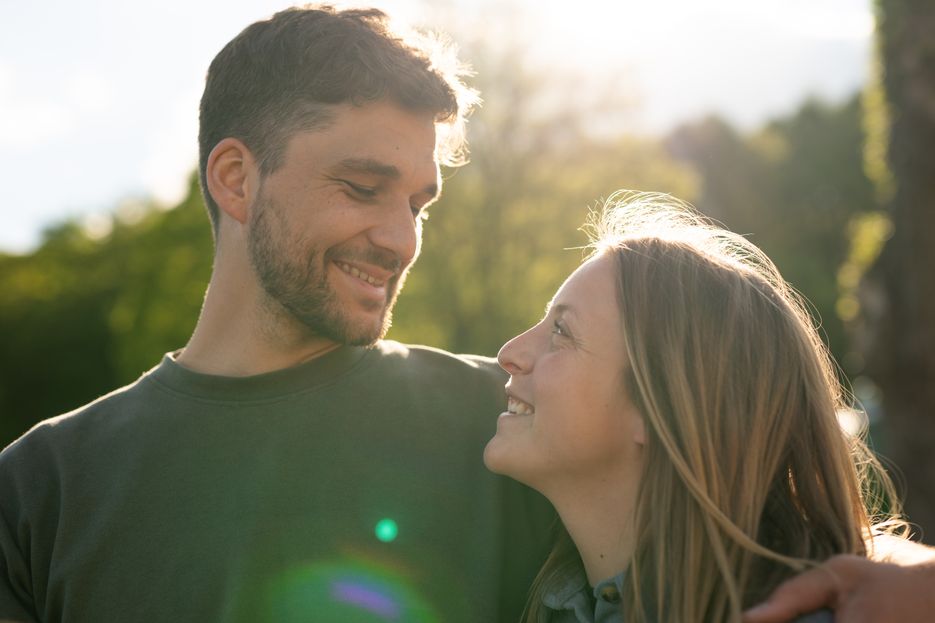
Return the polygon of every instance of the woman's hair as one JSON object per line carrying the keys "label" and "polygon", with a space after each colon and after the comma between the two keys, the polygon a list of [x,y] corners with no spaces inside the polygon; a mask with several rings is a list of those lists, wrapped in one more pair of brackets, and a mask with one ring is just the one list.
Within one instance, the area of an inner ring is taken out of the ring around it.
{"label": "woman's hair", "polygon": [[[666,195],[623,191],[614,194],[586,225],[593,253],[612,257],[616,267],[617,300],[625,346],[625,386],[643,418],[647,433],[642,476],[634,514],[635,545],[621,601],[626,621],[735,621],[743,609],[766,596],[778,583],[803,568],[839,553],[864,554],[874,532],[902,530],[892,485],[862,440],[841,429],[836,415],[850,405],[835,366],[803,302],[764,253],[745,238],[717,226],[685,204]],[[566,531],[535,581],[527,620],[536,621],[544,585],[558,568],[578,561]]]}

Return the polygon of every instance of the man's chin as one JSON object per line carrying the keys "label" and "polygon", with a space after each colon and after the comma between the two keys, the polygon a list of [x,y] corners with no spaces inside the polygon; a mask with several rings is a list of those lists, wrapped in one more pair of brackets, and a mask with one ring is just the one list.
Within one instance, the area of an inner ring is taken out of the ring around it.
{"label": "man's chin", "polygon": [[367,346],[372,345],[385,336],[390,326],[390,314],[381,314],[378,318],[358,319],[347,319],[343,326],[339,330],[331,332],[330,338],[349,346]]}
{"label": "man's chin", "polygon": [[364,345],[371,345],[385,337],[392,323],[392,309],[393,301],[370,309],[366,309],[350,317],[345,316],[345,322],[344,331],[346,344],[359,346]]}
{"label": "man's chin", "polygon": [[342,301],[333,295],[327,305],[315,307],[310,305],[306,308],[295,306],[290,309],[293,317],[306,327],[310,336],[322,337],[337,343],[353,346],[371,345],[385,336],[391,324],[392,314],[392,302],[373,301],[366,304],[358,300]]}
{"label": "man's chin", "polygon": [[382,317],[378,325],[377,325],[371,330],[366,332],[362,332],[354,342],[354,345],[363,346],[367,346],[372,345],[385,337],[390,327],[390,319],[387,317]]}

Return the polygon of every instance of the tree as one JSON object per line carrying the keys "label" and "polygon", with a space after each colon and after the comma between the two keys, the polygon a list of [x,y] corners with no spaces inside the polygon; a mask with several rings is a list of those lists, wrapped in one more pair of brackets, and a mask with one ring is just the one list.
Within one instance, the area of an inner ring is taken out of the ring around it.
{"label": "tree", "polygon": [[836,276],[849,251],[846,233],[850,221],[875,209],[873,185],[862,169],[861,107],[857,96],[839,106],[808,100],[793,114],[773,121],[754,133],[740,134],[723,120],[710,118],[680,126],[665,141],[672,155],[692,165],[699,173],[701,187],[697,203],[698,208],[740,234],[746,235],[769,255],[787,279],[810,301],[828,344],[838,360],[848,365],[849,341],[837,309]]}
{"label": "tree", "polygon": [[158,362],[163,353],[184,345],[195,323],[211,267],[212,249],[210,229],[194,175],[187,199],[169,211],[152,206],[137,206],[134,217],[125,219],[117,209],[111,233],[95,239],[76,223],[68,222],[49,229],[39,250],[27,256],[0,256],[0,339],[5,345],[0,354],[0,448],[14,439],[36,422],[74,408],[131,381]]}
{"label": "tree", "polygon": [[[857,325],[867,373],[881,389],[886,431],[886,452],[903,473],[906,489],[906,508],[909,518],[921,528],[928,539],[935,533],[935,276],[935,149],[935,5],[929,0],[880,0],[876,1],[878,49],[882,80],[867,97],[884,105],[869,110],[867,125],[881,134],[869,136],[870,144],[886,142],[888,171],[876,176],[892,227],[877,228],[882,251],[862,280],[859,295],[861,317]],[[889,231],[893,235],[883,242]]]}
{"label": "tree", "polygon": [[484,103],[468,124],[471,163],[447,174],[442,197],[426,225],[422,255],[400,299],[390,337],[404,341],[426,343],[458,352],[495,354],[504,341],[529,327],[542,316],[544,306],[567,275],[580,263],[585,236],[577,231],[596,201],[620,188],[653,189],[693,198],[694,173],[668,156],[657,141],[624,137],[622,128],[630,104],[614,80],[604,89],[572,76],[534,71],[513,38],[495,38],[472,44],[465,56],[473,61]]}

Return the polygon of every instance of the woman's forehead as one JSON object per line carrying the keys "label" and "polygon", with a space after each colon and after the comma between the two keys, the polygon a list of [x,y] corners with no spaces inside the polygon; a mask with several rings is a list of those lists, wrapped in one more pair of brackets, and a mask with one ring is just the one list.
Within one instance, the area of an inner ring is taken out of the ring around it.
{"label": "woman's forehead", "polygon": [[615,284],[616,268],[610,256],[601,255],[587,260],[572,273],[558,291],[549,306],[549,311],[554,314],[560,314],[572,317],[581,324],[588,325],[594,324],[594,331],[608,331],[607,322],[617,326],[619,316]]}
{"label": "woman's forehead", "polygon": [[606,291],[612,293],[614,283],[615,267],[610,254],[601,254],[592,257],[581,264],[566,280],[552,300],[551,305],[567,305],[571,302],[565,299]]}

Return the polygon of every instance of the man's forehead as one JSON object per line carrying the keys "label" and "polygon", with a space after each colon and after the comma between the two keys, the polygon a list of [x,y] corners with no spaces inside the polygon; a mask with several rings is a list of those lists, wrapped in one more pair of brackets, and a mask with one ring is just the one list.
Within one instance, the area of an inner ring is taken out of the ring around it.
{"label": "man's forehead", "polygon": [[369,158],[388,161],[394,159],[395,152],[403,152],[408,157],[415,157],[427,161],[437,161],[437,152],[440,140],[440,133],[436,131],[437,125],[431,115],[416,114],[386,106],[369,105],[361,107],[339,107],[327,122],[299,129],[288,140],[329,146],[341,152],[341,158]]}
{"label": "man's forehead", "polygon": [[432,112],[421,110],[413,110],[399,106],[390,101],[382,100],[358,105],[345,103],[329,106],[327,117],[329,121],[323,128],[332,128],[344,126],[354,129],[380,130],[389,131],[407,129],[430,135],[434,138],[441,134],[438,130],[439,123]]}
{"label": "man's forehead", "polygon": [[330,128],[325,129],[302,131],[293,134],[288,140],[286,151],[299,158],[306,157],[313,160],[316,165],[331,168],[340,168],[395,178],[401,175],[418,170],[434,176],[438,168],[439,161],[433,137],[415,136],[404,129],[379,132],[364,132],[351,128]]}

